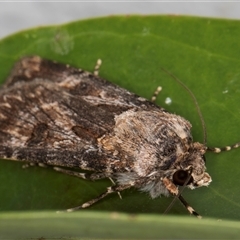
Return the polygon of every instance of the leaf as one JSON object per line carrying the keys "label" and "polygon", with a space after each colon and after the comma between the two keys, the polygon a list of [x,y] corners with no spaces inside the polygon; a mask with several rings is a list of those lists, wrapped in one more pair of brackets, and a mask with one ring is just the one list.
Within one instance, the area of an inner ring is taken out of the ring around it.
{"label": "leaf", "polygon": [[1,239],[76,239],[197,239],[238,239],[240,227],[238,222],[230,221],[219,221],[208,219],[201,220],[193,218],[189,222],[189,217],[177,217],[173,218],[169,216],[147,215],[134,215],[114,213],[86,212],[77,212],[70,214],[58,214],[46,212],[34,212],[26,213],[5,213],[1,214],[0,219],[1,223],[0,228],[0,233]]}
{"label": "leaf", "polygon": [[[212,147],[229,145],[239,141],[240,111],[239,107],[240,97],[240,66],[239,55],[240,49],[239,34],[240,21],[176,16],[120,16],[86,20],[57,26],[43,27],[24,31],[0,40],[0,76],[3,83],[15,61],[26,55],[36,55],[75,66],[92,72],[97,59],[101,58],[103,62],[100,72],[100,76],[125,88],[141,96],[149,99],[158,85],[162,86],[163,90],[158,98],[157,103],[171,112],[179,114],[189,120],[193,126],[192,132],[195,141],[203,142],[203,131],[197,111],[192,99],[186,91],[171,77],[160,69],[164,68],[179,78],[195,95],[202,112],[206,126],[208,137],[207,145]],[[22,163],[10,161],[0,161],[0,194],[0,211],[63,209],[76,206],[99,195],[111,184],[108,180],[89,182],[61,174],[48,169],[33,167],[22,170]],[[214,180],[208,188],[200,188],[193,191],[185,189],[183,195],[199,213],[205,217],[224,218],[239,220],[240,216],[240,198],[238,180],[240,165],[240,149],[218,155],[211,153],[206,153],[208,171]],[[113,211],[121,211],[131,213],[163,213],[173,199],[164,197],[152,200],[148,195],[132,189],[122,193],[123,200],[119,200],[117,194],[108,197],[88,210]],[[178,201],[168,214],[183,215],[188,214],[182,205]],[[167,104],[167,99],[171,99],[171,103]]]}

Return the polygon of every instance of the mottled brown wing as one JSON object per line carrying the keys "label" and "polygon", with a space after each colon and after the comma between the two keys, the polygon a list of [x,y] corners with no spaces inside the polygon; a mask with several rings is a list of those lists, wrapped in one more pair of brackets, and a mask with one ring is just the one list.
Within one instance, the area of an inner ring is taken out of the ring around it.
{"label": "mottled brown wing", "polygon": [[[98,138],[111,131],[115,125],[114,117],[131,108],[139,108],[148,110],[159,109],[154,104],[102,79],[82,70],[57,63],[35,56],[24,58],[16,64],[10,76],[0,90],[0,158],[38,162],[54,165],[59,165],[71,167],[79,167],[84,168],[83,161],[90,159],[98,162],[98,170],[105,168],[103,160],[110,157],[98,147]],[[87,169],[94,170],[87,167]]]}

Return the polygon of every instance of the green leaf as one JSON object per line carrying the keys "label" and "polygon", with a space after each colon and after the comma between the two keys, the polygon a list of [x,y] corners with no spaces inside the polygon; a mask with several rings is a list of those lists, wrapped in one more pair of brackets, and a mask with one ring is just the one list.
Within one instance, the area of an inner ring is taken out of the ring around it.
{"label": "green leaf", "polygon": [[27,212],[23,213],[2,213],[0,216],[0,235],[1,239],[50,239],[239,239],[239,235],[240,227],[238,222],[230,221],[219,221],[208,219],[200,220],[192,217],[190,222],[188,217],[176,217],[152,215],[135,215],[115,213],[85,212],[77,212],[70,214],[58,214],[46,212],[34,212],[30,213]]}
{"label": "green leaf", "polygon": [[[102,18],[75,22],[64,25],[38,28],[21,32],[0,40],[0,79],[3,83],[15,61],[26,55],[36,55],[75,66],[85,70],[92,71],[98,58],[102,58],[103,64],[100,70],[100,76],[129,90],[141,96],[149,99],[157,86],[161,85],[163,90],[158,98],[157,103],[171,112],[179,114],[189,120],[193,126],[192,132],[195,141],[203,142],[203,132],[200,119],[193,101],[187,92],[171,77],[160,69],[164,68],[179,78],[193,92],[197,99],[205,121],[208,137],[207,145],[212,147],[230,145],[240,140],[240,110],[239,106],[240,98],[240,63],[239,59],[240,47],[240,21],[174,16],[121,16]],[[61,174],[48,169],[33,167],[26,169],[21,169],[22,163],[10,161],[0,161],[0,167],[0,211],[30,210],[58,210],[76,206],[99,195],[111,184],[107,179],[96,182],[90,182]],[[199,213],[205,217],[224,218],[240,220],[240,192],[238,184],[238,177],[240,166],[240,149],[218,155],[213,153],[206,153],[208,171],[214,180],[208,188],[200,188],[193,191],[187,189],[183,192],[184,196]],[[116,194],[108,197],[88,210],[115,211],[133,213],[162,213],[173,199],[164,197],[152,200],[148,195],[132,189],[122,193],[123,201]],[[178,201],[168,214],[183,215],[189,214]],[[171,103],[167,104],[166,98],[171,99]]]}

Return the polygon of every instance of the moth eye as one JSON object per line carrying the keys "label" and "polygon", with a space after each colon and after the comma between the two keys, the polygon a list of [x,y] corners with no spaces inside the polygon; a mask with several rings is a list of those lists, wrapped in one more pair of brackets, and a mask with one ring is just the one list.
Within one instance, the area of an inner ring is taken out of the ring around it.
{"label": "moth eye", "polygon": [[202,157],[205,163],[206,163],[206,158],[204,154]]}
{"label": "moth eye", "polygon": [[[177,185],[183,186],[189,177],[189,172],[187,171],[181,170],[177,170],[173,175],[173,183]],[[191,183],[192,181],[193,183],[193,179],[191,176],[187,184],[187,185]]]}

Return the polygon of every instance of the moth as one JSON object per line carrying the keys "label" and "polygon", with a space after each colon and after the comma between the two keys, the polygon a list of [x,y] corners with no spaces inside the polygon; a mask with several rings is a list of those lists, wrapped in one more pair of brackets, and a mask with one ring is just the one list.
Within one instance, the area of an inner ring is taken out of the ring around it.
{"label": "moth", "polygon": [[[198,142],[194,142],[191,133],[191,123],[182,117],[168,112],[154,103],[105,80],[94,74],[66,65],[43,59],[38,56],[24,57],[16,64],[6,82],[1,86],[0,93],[0,158],[53,166],[54,170],[81,178],[93,180],[108,178],[114,183],[105,190],[105,192],[93,199],[77,207],[68,209],[70,211],[88,207],[112,193],[118,193],[133,186],[143,192],[148,192],[152,198],[172,195],[177,197],[191,214],[199,216],[197,212],[185,201],[179,190],[179,186],[186,186],[191,189],[209,185],[212,179],[206,171],[204,154],[208,151],[218,152],[239,147],[240,143],[223,148],[210,148]],[[75,170],[87,170],[90,172],[84,173]]]}

